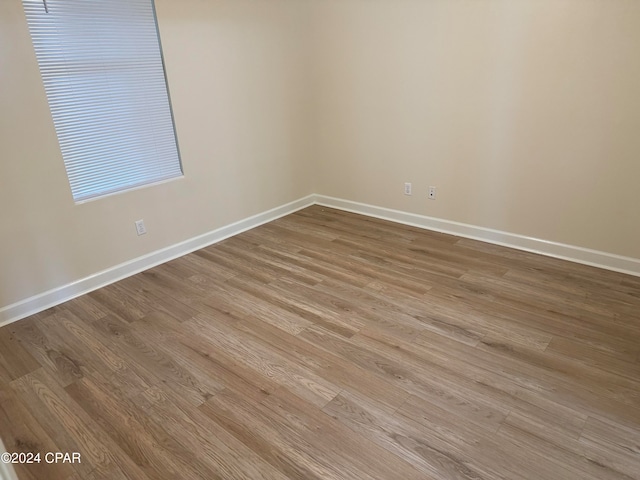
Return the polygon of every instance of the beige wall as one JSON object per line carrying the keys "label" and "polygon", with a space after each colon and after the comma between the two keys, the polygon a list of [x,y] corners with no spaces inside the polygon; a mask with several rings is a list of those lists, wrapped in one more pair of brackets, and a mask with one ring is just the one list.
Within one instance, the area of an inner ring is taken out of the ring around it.
{"label": "beige wall", "polygon": [[[313,151],[317,168],[317,193],[628,256],[640,258],[640,0],[327,0],[314,3],[315,32],[316,147]],[[437,185],[437,201],[426,200],[427,186]],[[403,182],[413,182],[414,196],[403,196]]]}
{"label": "beige wall", "polygon": [[[250,0],[207,1],[191,0],[156,0],[156,4],[185,175],[183,179],[78,205],[74,205],[20,0],[0,0],[0,307],[87,276],[120,263],[313,193],[306,163],[309,147],[306,126],[308,57],[304,40],[308,19],[305,8],[290,0],[262,2]],[[133,221],[144,217],[149,234],[137,238]]]}
{"label": "beige wall", "polygon": [[[0,307],[59,286],[314,192],[584,247],[640,258],[640,187],[640,2],[633,0],[266,0],[155,0],[186,178],[84,204],[73,204],[20,0],[0,0]],[[132,222],[144,217],[149,233],[137,238]],[[438,200],[426,201],[426,186],[438,186]],[[404,181],[415,184],[412,198],[401,194]]]}

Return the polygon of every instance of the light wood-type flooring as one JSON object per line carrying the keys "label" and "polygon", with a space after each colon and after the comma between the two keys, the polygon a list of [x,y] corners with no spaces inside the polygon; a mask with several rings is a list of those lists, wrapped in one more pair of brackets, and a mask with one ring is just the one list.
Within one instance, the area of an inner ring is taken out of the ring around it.
{"label": "light wood-type flooring", "polygon": [[640,279],[624,275],[320,207],[316,205],[0,329],[0,436],[10,452],[80,452],[82,464],[16,466],[20,479],[67,480],[124,479],[469,479],[602,480],[640,478]]}

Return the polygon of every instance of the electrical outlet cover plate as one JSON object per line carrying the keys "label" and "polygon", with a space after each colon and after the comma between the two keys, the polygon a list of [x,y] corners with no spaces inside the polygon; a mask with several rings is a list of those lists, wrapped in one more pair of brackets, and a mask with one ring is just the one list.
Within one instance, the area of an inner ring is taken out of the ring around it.
{"label": "electrical outlet cover plate", "polygon": [[428,192],[428,198],[432,200],[435,200],[436,196],[436,187],[434,186],[430,186]]}
{"label": "electrical outlet cover plate", "polygon": [[146,234],[146,228],[144,224],[144,220],[139,220],[135,222],[135,223],[137,234],[138,236]]}
{"label": "electrical outlet cover plate", "polygon": [[407,195],[412,195],[412,184],[408,182],[404,184],[404,194]]}

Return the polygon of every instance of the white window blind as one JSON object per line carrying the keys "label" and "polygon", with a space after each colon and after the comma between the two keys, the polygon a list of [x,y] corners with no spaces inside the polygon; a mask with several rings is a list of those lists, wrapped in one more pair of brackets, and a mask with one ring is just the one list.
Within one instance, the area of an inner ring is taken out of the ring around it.
{"label": "white window blind", "polygon": [[154,9],[153,0],[23,0],[24,7],[74,200],[79,201],[177,177],[182,173]]}

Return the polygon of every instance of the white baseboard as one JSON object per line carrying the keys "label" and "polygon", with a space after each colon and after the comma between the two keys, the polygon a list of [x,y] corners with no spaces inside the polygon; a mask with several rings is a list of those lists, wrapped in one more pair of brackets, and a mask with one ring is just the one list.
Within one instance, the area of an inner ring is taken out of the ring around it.
{"label": "white baseboard", "polygon": [[[11,463],[5,463],[0,460],[0,480],[18,480],[12,465]],[[6,453],[5,447],[0,438],[0,454]]]}
{"label": "white baseboard", "polygon": [[174,245],[148,254],[71,283],[28,298],[8,306],[0,308],[0,327],[34,314],[153,267],[223,240],[306,207],[316,204],[408,225],[535,253],[636,276],[640,276],[640,259],[625,257],[608,253],[524,236],[446,220],[320,195],[311,195],[234,223]]}
{"label": "white baseboard", "polygon": [[239,221],[185,241],[134,259],[71,283],[28,298],[8,306],[0,308],[0,327],[39,312],[153,267],[223,240],[306,207],[314,204],[315,195],[310,195],[295,201]]}
{"label": "white baseboard", "polygon": [[640,277],[640,259],[622,256],[575,246],[558,243],[525,236],[462,223],[394,210],[362,203],[320,195],[315,195],[315,203],[321,205],[368,216],[462,237],[508,247],[614,271]]}

